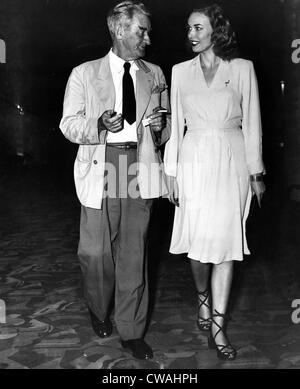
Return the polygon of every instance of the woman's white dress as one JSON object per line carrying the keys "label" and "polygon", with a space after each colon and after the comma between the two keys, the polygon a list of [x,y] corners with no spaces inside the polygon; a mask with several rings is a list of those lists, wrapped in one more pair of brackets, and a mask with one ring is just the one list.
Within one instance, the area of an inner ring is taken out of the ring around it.
{"label": "woman's white dress", "polygon": [[243,254],[249,254],[245,232],[245,224],[251,201],[251,193],[249,175],[263,172],[260,110],[257,83],[252,61],[236,59],[229,62],[221,60],[218,69],[210,86],[206,85],[198,56],[192,60],[175,65],[172,72],[171,98],[172,116],[172,134],[166,146],[164,160],[166,174],[177,178],[179,189],[179,207],[176,206],[170,252],[176,254],[185,253],[192,259],[216,264],[231,260],[243,261]]}

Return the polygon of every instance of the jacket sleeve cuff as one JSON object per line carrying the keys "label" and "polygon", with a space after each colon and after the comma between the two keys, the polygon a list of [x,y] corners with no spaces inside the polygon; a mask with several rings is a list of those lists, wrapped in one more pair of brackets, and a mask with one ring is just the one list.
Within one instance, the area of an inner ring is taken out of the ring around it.
{"label": "jacket sleeve cuff", "polygon": [[99,118],[97,123],[98,127],[98,131],[99,143],[101,144],[105,144],[106,139],[107,135],[107,130],[103,125],[101,118]]}

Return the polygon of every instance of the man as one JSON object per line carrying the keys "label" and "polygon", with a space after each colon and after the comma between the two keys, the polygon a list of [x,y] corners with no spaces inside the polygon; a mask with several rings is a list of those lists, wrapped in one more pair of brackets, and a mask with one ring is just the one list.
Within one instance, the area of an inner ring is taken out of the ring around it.
{"label": "man", "polygon": [[114,293],[115,323],[121,338],[121,343],[124,348],[130,350],[135,358],[146,359],[153,357],[152,348],[143,340],[148,306],[147,265],[147,234],[153,199],[167,193],[164,173],[161,168],[161,159],[158,147],[168,140],[170,133],[170,121],[163,112],[159,112],[162,106],[169,111],[169,101],[164,75],[159,67],[141,59],[145,53],[146,46],[150,44],[150,15],[144,4],[126,1],[115,6],[108,14],[107,21],[112,40],[112,48],[106,56],[100,59],[85,63],[73,69],[66,88],[63,115],[60,126],[63,133],[70,141],[80,144],[74,168],[76,191],[81,204],[80,238],[78,252],[84,283],[84,290],[91,317],[92,325],[97,335],[103,338],[112,335],[112,326],[109,316],[109,306]]}

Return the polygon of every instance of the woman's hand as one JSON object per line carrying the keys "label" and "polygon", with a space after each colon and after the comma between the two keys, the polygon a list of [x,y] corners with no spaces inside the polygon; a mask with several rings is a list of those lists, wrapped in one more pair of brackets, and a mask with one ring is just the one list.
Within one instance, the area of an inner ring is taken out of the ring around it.
{"label": "woman's hand", "polygon": [[264,193],[266,189],[265,185],[263,181],[251,181],[251,185],[252,193],[254,193],[256,195],[258,202],[258,203],[261,208],[261,201]]}
{"label": "woman's hand", "polygon": [[178,184],[176,178],[176,177],[171,176],[167,176],[168,185],[169,191],[168,198],[170,202],[176,206],[179,206],[178,197],[179,192],[178,188]]}

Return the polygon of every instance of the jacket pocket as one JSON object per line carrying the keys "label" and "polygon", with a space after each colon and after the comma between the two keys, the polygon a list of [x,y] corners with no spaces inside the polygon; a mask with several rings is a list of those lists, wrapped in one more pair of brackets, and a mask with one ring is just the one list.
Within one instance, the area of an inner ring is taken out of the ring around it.
{"label": "jacket pocket", "polygon": [[92,145],[80,145],[78,150],[76,159],[81,162],[86,163],[91,163],[96,146]]}

